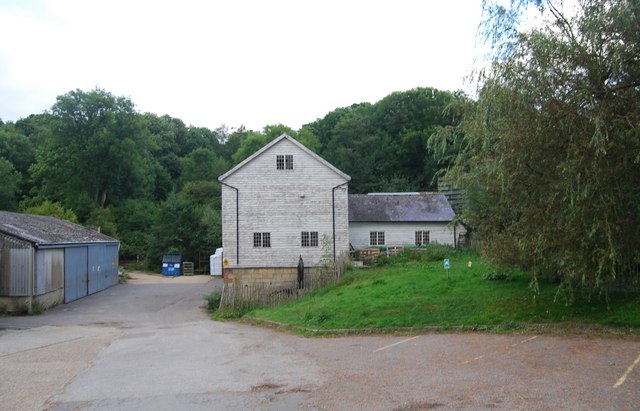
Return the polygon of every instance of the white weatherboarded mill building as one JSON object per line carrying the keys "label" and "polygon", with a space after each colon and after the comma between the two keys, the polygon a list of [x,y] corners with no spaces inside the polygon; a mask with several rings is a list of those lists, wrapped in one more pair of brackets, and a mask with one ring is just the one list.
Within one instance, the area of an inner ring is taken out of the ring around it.
{"label": "white weatherboarded mill building", "polygon": [[224,277],[226,283],[240,284],[255,283],[285,283],[296,279],[299,257],[303,259],[305,267],[317,267],[322,257],[334,259],[349,252],[348,196],[348,184],[350,177],[288,135],[283,134],[217,179],[222,185],[222,237],[224,253]]}

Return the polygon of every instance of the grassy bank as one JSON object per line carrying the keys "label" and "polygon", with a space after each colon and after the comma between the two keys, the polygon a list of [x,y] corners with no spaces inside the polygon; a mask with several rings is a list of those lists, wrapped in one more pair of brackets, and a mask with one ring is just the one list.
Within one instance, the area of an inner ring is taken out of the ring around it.
{"label": "grassy bank", "polygon": [[496,272],[476,255],[457,255],[452,257],[448,278],[442,261],[402,261],[376,268],[350,270],[341,283],[288,304],[276,308],[255,310],[251,313],[252,317],[318,330],[329,329],[378,328],[389,329],[405,327],[499,326],[514,327],[524,324],[555,323],[575,323],[632,328],[640,327],[640,294],[610,294],[608,305],[604,295],[583,295],[579,292],[572,294],[559,292],[557,284],[541,282],[537,293],[530,286],[531,277],[525,272]]}

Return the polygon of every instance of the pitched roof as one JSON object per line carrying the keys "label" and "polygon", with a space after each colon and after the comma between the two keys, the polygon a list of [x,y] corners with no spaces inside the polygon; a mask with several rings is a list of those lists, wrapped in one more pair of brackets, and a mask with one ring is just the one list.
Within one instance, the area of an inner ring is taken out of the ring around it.
{"label": "pitched roof", "polygon": [[276,144],[285,139],[291,142],[297,146],[302,150],[334,172],[347,181],[351,181],[351,177],[341,171],[324,159],[284,132],[283,134],[273,140],[249,157],[218,178],[219,181],[222,181],[263,153]]}
{"label": "pitched roof", "polygon": [[349,195],[349,222],[450,222],[455,217],[455,213],[444,195],[439,193],[402,193],[386,194],[382,193],[365,195],[361,194]]}
{"label": "pitched roof", "polygon": [[69,243],[94,243],[98,242],[102,243],[107,242],[112,243],[118,241],[108,236],[71,222],[51,217],[16,213],[4,211],[0,211],[0,232],[26,241],[37,245]]}

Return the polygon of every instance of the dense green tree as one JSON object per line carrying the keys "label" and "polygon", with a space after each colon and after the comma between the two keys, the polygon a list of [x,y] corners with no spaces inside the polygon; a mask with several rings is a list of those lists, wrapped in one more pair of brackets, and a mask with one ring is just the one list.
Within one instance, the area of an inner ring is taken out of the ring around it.
{"label": "dense green tree", "polygon": [[149,170],[142,167],[149,164],[144,160],[147,153],[145,146],[145,131],[131,101],[123,97],[116,97],[104,90],[96,89],[89,92],[76,90],[59,97],[52,108],[51,125],[51,137],[37,148],[37,162],[32,169],[33,174],[40,186],[41,194],[49,198],[62,201],[65,205],[79,209],[87,206],[87,199],[91,207],[101,207],[128,197],[142,196],[153,190]]}
{"label": "dense green tree", "polygon": [[203,148],[197,148],[184,157],[180,159],[182,171],[180,180],[183,185],[188,182],[201,180],[206,181],[217,181],[217,177],[225,173],[230,168],[226,161],[218,157],[211,149]]}
{"label": "dense green tree", "polygon": [[112,207],[105,207],[103,208],[96,208],[92,210],[84,224],[104,234],[115,238],[119,238],[116,220]]}
{"label": "dense green tree", "polygon": [[57,202],[53,202],[46,200],[38,205],[27,208],[21,211],[27,214],[49,216],[77,223],[78,219],[75,213],[70,209],[66,208],[61,204]]}
{"label": "dense green tree", "polygon": [[636,1],[618,0],[581,0],[575,17],[565,17],[554,3],[545,1],[542,9],[549,23],[521,34],[508,54],[500,53],[485,78],[479,100],[461,126],[464,147],[451,173],[467,190],[469,206],[465,216],[482,238],[486,253],[500,263],[518,265],[533,269],[534,279],[541,275],[558,277],[565,286],[577,285],[607,290],[614,285],[637,282],[640,259],[640,237],[635,233],[640,221],[640,62],[640,6]]}
{"label": "dense green tree", "polygon": [[147,254],[152,241],[153,226],[156,221],[159,206],[155,203],[151,201],[142,199],[127,199],[117,206],[114,210],[118,231],[118,237],[121,241],[121,255],[126,258],[144,258]]}
{"label": "dense green tree", "polygon": [[30,139],[19,129],[13,124],[9,123],[0,126],[0,157],[3,157],[10,161],[18,172],[20,172],[23,177],[27,177],[29,168],[35,160],[35,152],[34,147]]}
{"label": "dense green tree", "polygon": [[232,132],[228,133],[226,129],[218,129],[217,134],[219,138],[223,139],[224,143],[218,148],[220,156],[229,163],[232,164],[233,162],[232,156],[237,152],[244,139],[248,136],[248,131],[244,127],[240,127],[239,129]]}
{"label": "dense green tree", "polygon": [[417,88],[407,91],[393,93],[374,104],[365,103],[337,109],[315,122],[304,126],[314,133],[319,143],[321,155],[351,176],[350,191],[355,192],[363,192],[387,190],[395,186],[412,191],[422,191],[435,188],[435,176],[441,168],[428,144],[429,136],[440,127],[456,123],[460,120],[446,110],[456,98],[454,94],[429,88]]}
{"label": "dense green tree", "polygon": [[149,265],[155,268],[159,267],[162,255],[170,251],[179,251],[185,261],[197,262],[201,253],[210,254],[215,244],[206,244],[202,240],[208,238],[208,227],[216,224],[216,222],[203,220],[202,212],[189,198],[182,194],[172,193],[160,207],[151,231],[152,235],[147,255]]}
{"label": "dense green tree", "polygon": [[21,179],[20,173],[15,169],[10,161],[0,156],[0,181],[2,182],[0,185],[0,210],[15,211],[18,205],[17,197],[19,193],[19,187]]}

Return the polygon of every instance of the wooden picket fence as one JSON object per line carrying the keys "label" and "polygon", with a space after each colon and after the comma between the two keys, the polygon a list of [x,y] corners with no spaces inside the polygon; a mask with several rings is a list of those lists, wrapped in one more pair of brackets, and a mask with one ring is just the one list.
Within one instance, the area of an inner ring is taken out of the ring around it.
{"label": "wooden picket fence", "polygon": [[253,283],[237,285],[229,284],[224,284],[220,304],[220,308],[242,309],[250,309],[276,306],[298,298],[312,291],[318,290],[335,283],[342,277],[345,267],[345,261],[341,261],[336,263],[335,267],[331,267],[319,270],[319,272],[312,275],[305,275],[304,280],[300,285],[297,280],[279,284],[261,283]]}

